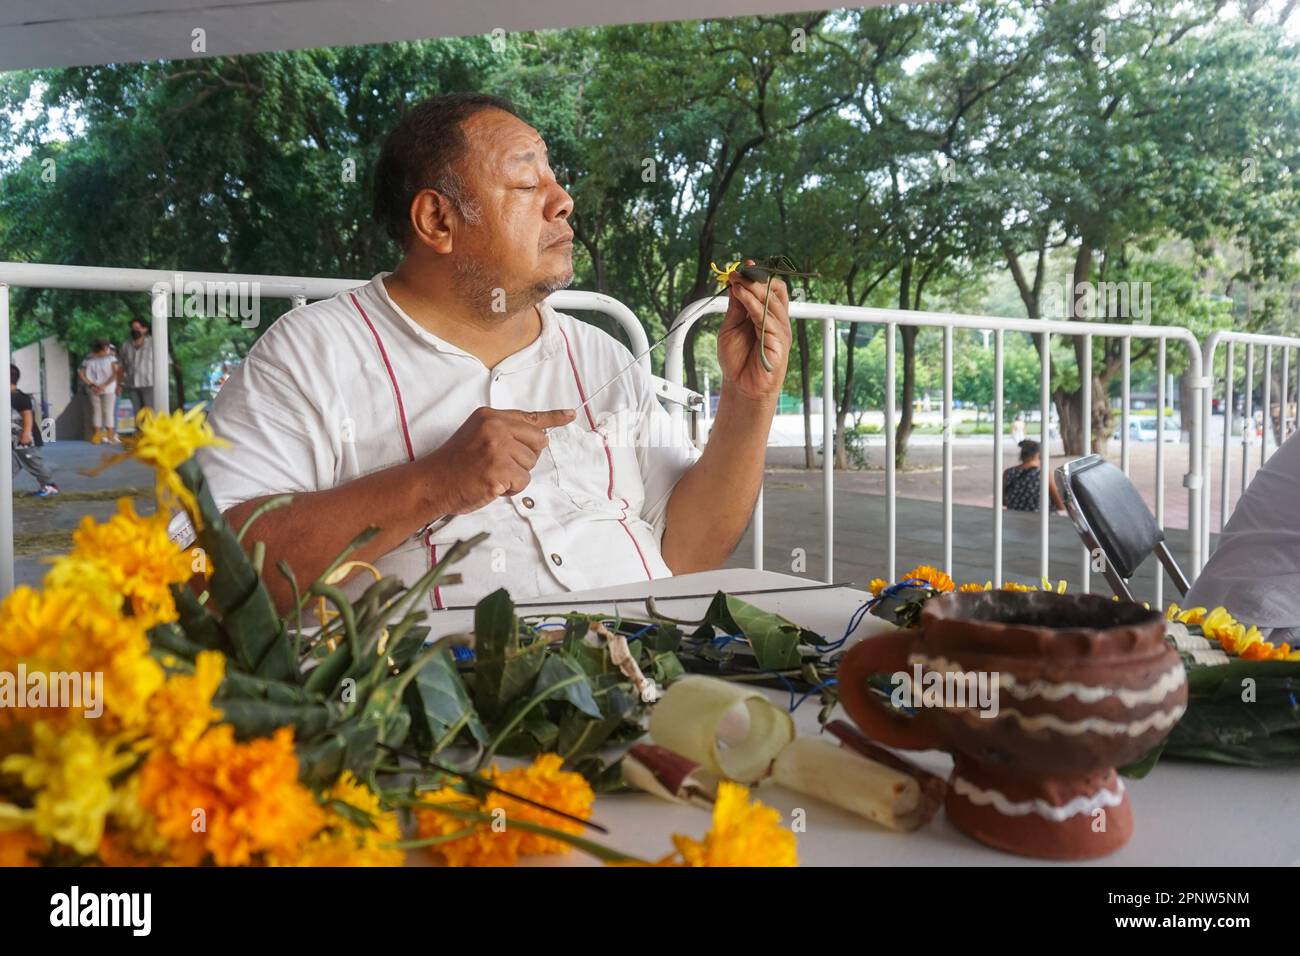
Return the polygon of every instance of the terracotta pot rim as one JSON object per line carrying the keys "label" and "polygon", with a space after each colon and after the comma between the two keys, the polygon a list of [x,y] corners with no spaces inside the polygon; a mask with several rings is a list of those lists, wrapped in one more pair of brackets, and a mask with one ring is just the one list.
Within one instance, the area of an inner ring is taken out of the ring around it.
{"label": "terracotta pot rim", "polygon": [[[986,591],[942,594],[926,602],[921,612],[921,627],[927,643],[933,640],[946,644],[953,642],[990,653],[1023,651],[1052,657],[1085,653],[1090,657],[1167,652],[1163,614],[1132,602],[1119,602],[1092,594],[1060,594],[1048,591]],[[1057,617],[1061,623],[1048,623]]]}

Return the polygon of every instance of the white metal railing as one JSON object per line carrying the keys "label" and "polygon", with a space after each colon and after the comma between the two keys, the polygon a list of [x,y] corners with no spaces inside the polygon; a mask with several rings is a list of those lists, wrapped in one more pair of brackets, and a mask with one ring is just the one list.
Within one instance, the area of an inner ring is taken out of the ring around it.
{"label": "white metal railing", "polygon": [[[153,407],[163,412],[169,408],[169,362],[168,329],[170,291],[180,282],[182,296],[187,286],[227,289],[231,284],[244,283],[259,299],[288,299],[299,305],[366,284],[367,280],[113,268],[4,262],[0,264],[0,350],[7,358],[11,353],[9,291],[11,287],[150,294],[154,343]],[[628,337],[632,350],[648,373],[651,369],[646,332],[637,317],[627,306],[606,294],[567,290],[554,293],[547,300],[555,309],[598,312],[614,318]],[[0,466],[0,596],[9,594],[14,588],[14,537],[12,451],[9,441],[3,442],[5,461]],[[12,411],[9,389],[0,389],[0,421],[9,422]],[[660,393],[668,399],[681,392],[661,386]]]}
{"label": "white metal railing", "polygon": [[[1202,447],[1202,472],[1206,477],[1206,493],[1202,498],[1203,518],[1201,523],[1203,554],[1208,558],[1210,547],[1212,467],[1210,457],[1213,438],[1210,433],[1213,396],[1217,379],[1215,362],[1219,344],[1225,344],[1223,385],[1224,410],[1219,485],[1220,511],[1219,529],[1221,533],[1231,512],[1232,474],[1232,427],[1235,419],[1234,384],[1237,344],[1245,345],[1241,435],[1240,492],[1244,492],[1250,480],[1251,439],[1254,428],[1253,408],[1256,346],[1262,346],[1262,424],[1259,453],[1259,467],[1269,459],[1272,430],[1272,376],[1275,349],[1281,353],[1279,392],[1279,435],[1284,442],[1298,423],[1288,417],[1289,395],[1300,399],[1300,359],[1295,364],[1296,381],[1294,390],[1289,389],[1291,369],[1290,354],[1292,350],[1300,350],[1300,338],[1217,330],[1206,339],[1203,351],[1203,367],[1206,377],[1202,408],[1204,427]],[[1275,451],[1281,441],[1272,443]]]}
{"label": "white metal railing", "polygon": [[[1178,327],[1009,318],[910,311],[791,301],[790,314],[793,320],[821,320],[823,335],[823,473],[825,581],[833,581],[834,462],[832,448],[834,403],[832,366],[837,322],[856,322],[879,325],[885,328],[885,518],[888,543],[887,579],[897,579],[897,544],[895,443],[896,333],[899,326],[937,327],[943,329],[943,490],[942,495],[943,571],[952,573],[953,523],[952,413],[953,403],[953,333],[954,329],[993,330],[995,347],[993,474],[993,581],[1001,586],[1003,558],[1002,460],[1004,332],[1040,334],[1040,409],[1042,425],[1040,499],[1040,573],[1049,578],[1051,359],[1051,336],[1083,337],[1085,366],[1081,371],[1082,408],[1091,409],[1091,342],[1094,335],[1121,339],[1121,468],[1129,473],[1129,421],[1131,382],[1131,339],[1157,339],[1157,418],[1155,516],[1160,528],[1164,528],[1164,374],[1168,342],[1181,342],[1186,349],[1190,381],[1203,388],[1201,344],[1189,330]],[[1189,507],[1190,575],[1193,579],[1203,564],[1201,477],[1203,473],[1201,430],[1202,403],[1198,399],[1183,414],[1191,419],[1188,470],[1184,478]],[[707,315],[725,312],[727,301],[716,297],[692,302],[676,316],[667,349],[665,377],[674,382],[682,382],[684,344],[689,327]],[[761,489],[753,518],[754,566],[763,568],[763,498]],[[1082,415],[1082,447],[1091,449],[1091,414]],[[1084,591],[1090,586],[1091,556],[1084,552],[1081,567]],[[1163,575],[1156,573],[1156,602],[1163,601]],[[675,407],[671,413],[678,418],[684,413]]]}

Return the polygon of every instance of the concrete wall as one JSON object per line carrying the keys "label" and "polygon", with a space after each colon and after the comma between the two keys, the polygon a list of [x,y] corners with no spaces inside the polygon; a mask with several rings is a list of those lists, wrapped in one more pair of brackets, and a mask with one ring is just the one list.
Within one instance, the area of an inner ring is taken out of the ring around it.
{"label": "concrete wall", "polygon": [[19,388],[33,396],[38,428],[43,423],[44,440],[81,438],[79,417],[72,389],[73,375],[68,351],[53,335],[12,352],[11,360],[20,370]]}

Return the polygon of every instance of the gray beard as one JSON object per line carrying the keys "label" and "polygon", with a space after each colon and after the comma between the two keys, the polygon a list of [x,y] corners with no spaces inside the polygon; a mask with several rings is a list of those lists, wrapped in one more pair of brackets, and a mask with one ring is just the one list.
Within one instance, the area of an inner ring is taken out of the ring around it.
{"label": "gray beard", "polygon": [[526,287],[504,290],[499,281],[480,261],[468,258],[462,258],[457,261],[453,274],[455,296],[475,314],[488,321],[504,319],[539,303],[552,293],[568,287],[573,282],[573,272],[552,276]]}

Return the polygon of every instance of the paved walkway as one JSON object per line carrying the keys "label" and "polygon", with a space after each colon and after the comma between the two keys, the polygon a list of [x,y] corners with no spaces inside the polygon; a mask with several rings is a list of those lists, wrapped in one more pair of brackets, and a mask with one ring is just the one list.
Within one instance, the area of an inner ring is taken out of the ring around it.
{"label": "paved walkway", "polygon": [[96,445],[81,441],[60,441],[43,447],[42,455],[62,493],[53,499],[35,498],[36,482],[23,470],[14,477],[15,555],[16,584],[38,584],[45,572],[48,558],[66,552],[71,546],[71,533],[86,514],[102,521],[116,512],[118,497],[131,496],[139,513],[153,512],[153,470],[128,459],[93,477],[83,473],[83,469],[92,468],[121,447]]}

